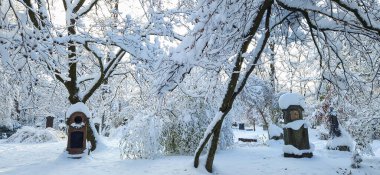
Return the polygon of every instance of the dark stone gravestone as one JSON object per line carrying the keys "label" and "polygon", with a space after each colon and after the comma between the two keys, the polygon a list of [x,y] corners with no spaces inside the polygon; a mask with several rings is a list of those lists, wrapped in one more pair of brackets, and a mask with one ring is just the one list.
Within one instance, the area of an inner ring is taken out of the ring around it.
{"label": "dark stone gravestone", "polygon": [[264,131],[267,131],[268,129],[268,125],[265,124],[262,126]]}
{"label": "dark stone gravestone", "polygon": [[245,128],[244,123],[239,123],[239,130],[245,130]]}
{"label": "dark stone gravestone", "polygon": [[68,139],[67,150],[69,154],[74,155],[78,154],[82,154],[86,148],[87,127],[88,123],[87,117],[84,113],[80,112],[75,112],[69,117],[68,122]]}
{"label": "dark stone gravestone", "polygon": [[339,137],[341,136],[341,132],[339,128],[339,124],[338,121],[337,116],[331,113],[328,115],[329,125],[330,123],[330,128],[329,133],[331,137]]}
{"label": "dark stone gravestone", "polygon": [[309,140],[308,135],[308,128],[305,128],[305,124],[302,124],[299,128],[295,129],[291,127],[286,127],[293,124],[296,124],[291,122],[298,122],[296,121],[302,122],[303,117],[302,113],[304,109],[299,105],[291,105],[286,109],[282,109],[283,112],[285,127],[283,128],[284,132],[284,142],[285,146],[290,145],[298,149],[301,154],[297,154],[284,151],[284,157],[290,157],[299,158],[306,157],[311,158],[313,155],[311,151],[307,151],[311,149],[310,148]]}
{"label": "dark stone gravestone", "polygon": [[47,116],[46,119],[46,128],[51,127],[49,128],[53,128],[54,118],[53,116]]}
{"label": "dark stone gravestone", "polygon": [[95,124],[95,128],[98,133],[100,132],[100,123],[95,123],[94,126]]}
{"label": "dark stone gravestone", "polygon": [[256,119],[253,119],[253,131],[256,131],[256,126],[255,128],[256,123]]}

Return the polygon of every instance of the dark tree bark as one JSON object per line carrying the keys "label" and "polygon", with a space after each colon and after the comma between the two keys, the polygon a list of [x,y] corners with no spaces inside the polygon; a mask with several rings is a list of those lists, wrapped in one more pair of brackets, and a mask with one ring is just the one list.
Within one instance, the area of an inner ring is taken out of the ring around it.
{"label": "dark tree bark", "polygon": [[275,79],[276,81],[275,67],[274,63],[275,59],[275,45],[273,42],[269,44],[269,47],[271,51],[270,58],[270,77],[271,85],[273,89],[274,92],[276,92],[276,86]]}
{"label": "dark tree bark", "polygon": [[[198,167],[199,163],[199,158],[201,153],[211,137],[212,136],[211,144],[209,149],[206,163],[205,167],[207,171],[211,173],[214,159],[218,144],[221,128],[225,117],[231,109],[234,101],[236,97],[243,89],[246,83],[249,76],[252,72],[255,67],[255,65],[259,59],[269,37],[269,20],[271,11],[270,8],[273,2],[272,0],[266,0],[259,8],[257,15],[254,20],[248,34],[243,38],[247,38],[242,45],[238,54],[237,58],[235,62],[235,66],[228,85],[227,91],[224,97],[223,102],[219,110],[222,114],[221,118],[216,122],[214,126],[208,126],[212,128],[210,133],[209,133],[204,137],[197,150],[194,159],[194,167]],[[253,64],[249,69],[242,79],[242,83],[237,88],[237,84],[239,79],[241,67],[244,60],[242,54],[247,52],[250,43],[253,37],[256,33],[264,16],[267,10],[265,25],[267,29],[264,36],[263,44],[260,46],[259,51],[254,59]],[[234,90],[237,89],[237,91]]]}
{"label": "dark tree bark", "polygon": [[[101,84],[104,79],[103,67],[101,66],[100,71],[101,69],[101,75],[99,79],[88,93],[83,96],[82,100],[79,96],[79,90],[77,76],[77,63],[75,60],[77,56],[77,44],[73,41],[68,41],[68,59],[70,60],[69,67],[69,75],[70,81],[64,81],[60,76],[56,74],[57,79],[61,81],[65,86],[68,91],[69,95],[68,99],[72,105],[76,103],[81,102],[85,103],[89,98]],[[93,132],[92,128],[89,123],[87,126],[87,140],[91,142],[91,147],[88,154],[96,149],[96,139]],[[76,34],[76,19],[70,19],[70,23],[67,28],[68,36],[72,36]],[[73,8],[72,13],[77,13],[84,4],[85,0],[80,0],[77,5]],[[64,5],[66,11],[67,9],[67,3],[63,0]],[[91,6],[91,7],[98,2],[96,0]],[[87,11],[80,15],[86,14],[91,8]],[[87,120],[90,121],[89,117]]]}
{"label": "dark tree bark", "polygon": [[[67,59],[69,60],[68,67],[68,79],[62,77],[60,69],[47,63],[47,69],[53,72],[56,79],[64,85],[68,92],[68,99],[71,104],[74,104],[80,102],[86,103],[88,100],[101,85],[104,82],[110,77],[122,58],[126,53],[128,52],[120,48],[115,57],[111,58],[110,57],[106,58],[107,64],[103,65],[104,59],[103,57],[99,55],[89,47],[90,41],[85,41],[85,43],[78,43],[73,40],[69,40],[67,43]],[[93,81],[93,86],[91,86],[87,89],[86,94],[79,95],[81,81],[78,80],[78,65],[77,60],[79,47],[83,47],[93,55],[98,61],[100,77],[96,79],[91,79]],[[62,0],[63,5],[65,10],[71,18],[66,28],[68,37],[77,35],[77,20],[81,18],[91,11],[98,2],[98,0],[89,1],[83,0],[78,0],[74,7],[68,11],[68,4],[65,3],[70,1]],[[31,0],[22,0],[29,18],[31,25],[37,30],[45,30],[46,25],[44,21],[48,18],[47,14],[43,14],[44,10],[44,1],[38,0],[33,1]],[[90,141],[92,146],[90,150],[91,151],[95,150],[96,146],[96,141],[94,135],[95,131],[93,131],[91,127],[87,127],[87,140]],[[115,0],[115,9],[118,9],[118,0]],[[112,16],[117,19],[117,13]],[[37,7],[32,6],[37,3]]]}

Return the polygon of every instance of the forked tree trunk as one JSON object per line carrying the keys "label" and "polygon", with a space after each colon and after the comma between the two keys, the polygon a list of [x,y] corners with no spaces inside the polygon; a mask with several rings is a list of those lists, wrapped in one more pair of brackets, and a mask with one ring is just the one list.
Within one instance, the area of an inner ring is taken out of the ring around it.
{"label": "forked tree trunk", "polygon": [[[269,28],[270,8],[274,0],[266,0],[259,8],[257,15],[254,20],[248,34],[243,37],[247,39],[242,45],[236,60],[234,69],[230,79],[226,93],[219,111],[222,112],[222,116],[215,116],[220,118],[213,119],[219,121],[213,121],[208,127],[209,133],[205,134],[205,135],[196,151],[194,159],[194,167],[198,167],[199,163],[199,158],[204,148],[207,144],[212,135],[212,139],[208,153],[205,167],[207,171],[211,173],[214,159],[218,144],[221,128],[225,117],[231,109],[234,101],[236,97],[242,90],[249,76],[252,72],[255,67],[255,65],[259,59],[262,52],[269,37]],[[261,46],[258,46],[258,50],[257,54],[254,58],[253,65],[249,68],[247,72],[244,76],[241,84],[237,88],[237,85],[239,78],[242,64],[244,60],[242,54],[247,52],[250,43],[253,37],[256,33],[259,27],[263,17],[265,13],[267,10],[267,15],[265,23],[266,30]],[[237,89],[237,91],[234,90]]]}
{"label": "forked tree trunk", "polygon": [[[115,59],[111,60],[105,69],[102,60],[98,55],[93,52],[94,56],[98,58],[100,70],[100,76],[99,78],[83,97],[79,96],[78,78],[77,69],[77,45],[83,45],[87,50],[88,48],[87,44],[77,43],[73,40],[69,40],[67,47],[67,57],[69,61],[69,67],[68,74],[69,80],[65,79],[60,75],[62,74],[61,70],[48,66],[47,69],[54,71],[56,79],[63,83],[67,90],[69,95],[68,99],[71,104],[81,102],[85,103],[100,86],[102,82],[108,78],[112,73],[119,62],[126,52],[121,49],[116,55]],[[67,19],[69,23],[66,27],[68,37],[76,35],[76,23],[79,18],[87,14],[98,2],[98,0],[95,0],[87,3],[86,0],[80,0],[72,7],[71,1],[62,0],[62,2],[65,10],[70,19]],[[44,19],[48,17],[43,14],[44,8],[42,10],[44,1],[36,0],[37,8],[33,9],[33,4],[31,0],[22,0],[25,4],[28,9],[28,16],[36,30],[40,30],[44,29],[45,25]],[[90,125],[88,125],[87,132],[87,140],[91,142],[91,147],[90,151],[95,150],[96,146],[95,132]],[[118,9],[118,0],[115,3],[115,9]],[[70,14],[76,14],[73,16]],[[66,4],[68,2],[71,4]],[[117,16],[114,16],[115,19]],[[107,77],[104,75],[107,74]]]}

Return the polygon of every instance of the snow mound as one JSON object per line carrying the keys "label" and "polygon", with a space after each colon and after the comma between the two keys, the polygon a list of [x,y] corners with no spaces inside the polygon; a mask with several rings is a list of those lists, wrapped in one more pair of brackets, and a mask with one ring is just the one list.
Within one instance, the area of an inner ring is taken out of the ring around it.
{"label": "snow mound", "polygon": [[70,106],[66,113],[66,118],[69,118],[73,113],[77,112],[81,112],[85,114],[87,118],[91,118],[91,113],[89,109],[84,103],[80,102],[77,103]]}
{"label": "snow mound", "polygon": [[279,102],[279,107],[282,109],[286,109],[291,105],[299,105],[304,108],[305,108],[306,104],[305,105],[304,97],[297,93],[286,93],[282,95],[281,95],[278,102]]}
{"label": "snow mound", "polygon": [[39,143],[52,142],[56,142],[64,140],[66,136],[63,132],[55,130],[56,129],[50,128],[42,129],[30,127],[29,126],[25,126],[20,129],[14,134],[7,139],[6,143]]}
{"label": "snow mound", "polygon": [[339,137],[335,137],[328,141],[326,145],[327,148],[330,149],[337,149],[337,147],[341,146],[345,146],[349,147],[349,150],[353,150],[354,147],[353,140],[350,135],[349,135],[345,129],[340,126],[339,127],[342,135]]}
{"label": "snow mound", "polygon": [[270,124],[269,128],[268,129],[270,138],[271,137],[277,136],[280,137],[283,133],[283,129],[277,126],[278,125]]}

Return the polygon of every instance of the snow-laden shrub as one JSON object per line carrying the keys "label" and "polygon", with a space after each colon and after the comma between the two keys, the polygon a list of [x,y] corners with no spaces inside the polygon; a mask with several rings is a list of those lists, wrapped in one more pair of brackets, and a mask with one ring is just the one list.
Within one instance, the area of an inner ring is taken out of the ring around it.
{"label": "snow-laden shrub", "polygon": [[3,128],[9,130],[13,130],[13,126],[11,118],[4,117],[0,117],[0,128]]}
{"label": "snow-laden shrub", "polygon": [[207,127],[208,119],[205,119],[193,114],[189,113],[185,113],[177,117],[171,115],[171,120],[166,121],[163,128],[162,135],[160,140],[164,148],[164,153],[168,155],[175,154],[185,155],[189,155],[193,154],[199,143]]}
{"label": "snow-laden shrub", "polygon": [[109,132],[109,138],[115,139],[119,139],[123,138],[126,128],[125,126],[120,126],[116,128],[110,128],[108,132]]}
{"label": "snow-laden shrub", "polygon": [[[171,111],[167,113],[168,119],[164,123],[161,138],[161,142],[164,148],[164,154],[169,155],[177,154],[180,155],[193,155],[196,149],[199,145],[200,141],[203,137],[206,130],[211,121],[214,116],[214,113],[210,107],[201,100],[196,100],[190,99],[188,102],[191,107],[183,108],[178,107],[176,111]],[[219,144],[218,149],[225,149],[233,144],[233,135],[231,127],[231,116],[227,116],[222,126]],[[177,115],[175,114],[180,113]]]}
{"label": "snow-laden shrub", "polygon": [[124,133],[122,138],[120,142],[121,158],[126,159],[142,159],[153,158],[162,153],[162,147],[159,142],[159,138],[161,131],[161,122],[158,116],[152,115],[145,115],[141,114],[140,116],[136,116],[122,129]]}
{"label": "snow-laden shrub", "polygon": [[220,136],[219,144],[218,149],[219,149],[223,150],[228,148],[234,144],[233,138],[234,136],[231,126],[232,124],[232,117],[226,116],[228,117],[224,120],[221,131]]}
{"label": "snow-laden shrub", "polygon": [[351,158],[351,167],[354,168],[360,168],[360,164],[363,160],[361,156],[356,149],[353,153],[352,157]]}
{"label": "snow-laden shrub", "polygon": [[379,120],[375,120],[370,118],[360,118],[362,119],[351,120],[349,124],[348,125],[348,131],[352,136],[352,137],[356,143],[355,148],[358,152],[360,154],[374,155],[371,145],[372,140],[373,141],[372,137],[374,132],[380,130],[378,126],[378,124]]}
{"label": "snow-laden shrub", "polygon": [[318,132],[318,138],[321,140],[328,140],[330,137],[329,130],[325,128],[327,127],[323,124],[324,125],[317,126],[316,128]]}
{"label": "snow-laden shrub", "polygon": [[37,143],[52,142],[56,142],[64,140],[66,137],[65,133],[56,130],[52,128],[40,129],[27,126],[25,126],[20,129],[18,129],[16,133],[11,136],[7,139],[6,143]]}

